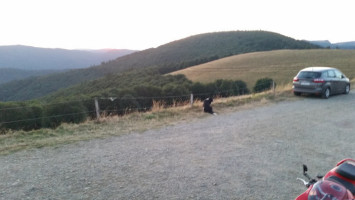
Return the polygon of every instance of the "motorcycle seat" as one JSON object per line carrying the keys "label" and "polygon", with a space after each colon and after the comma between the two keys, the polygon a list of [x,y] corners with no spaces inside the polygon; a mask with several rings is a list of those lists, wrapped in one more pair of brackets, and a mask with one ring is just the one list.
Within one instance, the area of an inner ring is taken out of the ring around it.
{"label": "motorcycle seat", "polygon": [[343,163],[339,166],[336,168],[335,172],[342,176],[351,180],[355,180],[355,163],[353,162],[347,162]]}

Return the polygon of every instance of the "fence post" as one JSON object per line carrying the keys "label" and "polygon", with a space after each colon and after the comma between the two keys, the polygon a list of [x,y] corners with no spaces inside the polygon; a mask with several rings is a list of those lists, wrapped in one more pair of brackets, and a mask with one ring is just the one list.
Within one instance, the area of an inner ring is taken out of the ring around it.
{"label": "fence post", "polygon": [[274,97],[275,95],[275,82],[273,80],[272,85],[273,91]]}
{"label": "fence post", "polygon": [[190,102],[191,108],[193,106],[194,98],[193,99],[193,94],[191,92],[190,98]]}
{"label": "fence post", "polygon": [[98,120],[100,117],[100,110],[97,96],[95,99],[95,104],[96,116]]}

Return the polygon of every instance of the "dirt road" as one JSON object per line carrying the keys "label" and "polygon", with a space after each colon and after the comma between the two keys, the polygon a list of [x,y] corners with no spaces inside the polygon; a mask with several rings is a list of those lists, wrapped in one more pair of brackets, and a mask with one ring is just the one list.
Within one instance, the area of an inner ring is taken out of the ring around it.
{"label": "dirt road", "polygon": [[216,116],[212,115],[197,121],[163,128],[142,133],[136,133],[100,140],[72,144],[56,148],[52,147],[20,152],[10,155],[0,157],[0,199],[147,199],[293,199],[306,189],[296,178],[302,176],[302,163],[308,164],[310,174],[323,174],[343,158],[355,156],[355,94],[353,90],[349,95],[334,96],[327,100],[310,97],[300,97],[298,101],[282,102],[260,107]]}

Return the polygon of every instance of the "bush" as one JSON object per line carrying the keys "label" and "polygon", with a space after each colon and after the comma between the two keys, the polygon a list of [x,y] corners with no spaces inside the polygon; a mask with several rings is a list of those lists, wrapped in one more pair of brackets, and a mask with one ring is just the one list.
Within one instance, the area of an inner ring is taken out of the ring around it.
{"label": "bush", "polygon": [[222,97],[236,96],[241,95],[248,94],[249,92],[249,91],[246,86],[246,83],[240,80],[232,81],[234,80],[216,80],[214,84],[215,85],[215,89],[214,94],[218,95]]}
{"label": "bush", "polygon": [[140,106],[142,106],[138,109],[141,111],[149,110],[153,105],[153,99],[155,99],[161,96],[162,91],[161,88],[153,86],[149,86],[137,86],[134,88],[135,94],[136,94],[138,98],[137,100]]}
{"label": "bush", "polygon": [[19,103],[11,102],[9,103],[0,103],[0,129],[6,130],[7,129],[20,130],[24,130],[28,131],[29,130],[38,129],[42,127],[41,121],[43,116],[42,107],[38,105],[34,104]]}
{"label": "bush", "polygon": [[120,114],[124,114],[139,110],[140,109],[142,109],[141,105],[140,105],[135,96],[134,98],[134,96],[130,94],[127,94],[122,97],[123,98],[118,99],[118,113]]}
{"label": "bush", "polygon": [[245,82],[240,80],[236,80],[235,82],[234,80],[235,88],[235,93],[238,95],[242,95],[249,94],[250,92]]}
{"label": "bush", "polygon": [[53,104],[49,105],[44,108],[44,115],[45,117],[43,121],[43,126],[46,127],[54,128],[58,127],[61,123],[80,123],[86,120],[88,116],[88,111],[87,109],[82,102],[76,101],[78,102],[69,102]]}
{"label": "bush", "polygon": [[269,78],[264,78],[257,80],[257,81],[253,89],[253,90],[255,93],[264,91],[269,90],[272,88],[273,84],[273,79]]}
{"label": "bush", "polygon": [[170,84],[166,84],[162,89],[162,96],[166,98],[164,100],[167,105],[172,105],[177,102],[183,102],[189,99],[190,92],[187,87],[183,86],[185,85]]}
{"label": "bush", "polygon": [[213,96],[217,95],[222,97],[235,96],[247,94],[249,93],[249,91],[246,85],[246,83],[240,80],[232,81],[234,80],[225,80],[219,79],[212,83],[203,84],[198,82],[192,84],[191,89],[190,87],[191,92],[195,95],[196,98],[200,99],[204,99],[212,95]]}

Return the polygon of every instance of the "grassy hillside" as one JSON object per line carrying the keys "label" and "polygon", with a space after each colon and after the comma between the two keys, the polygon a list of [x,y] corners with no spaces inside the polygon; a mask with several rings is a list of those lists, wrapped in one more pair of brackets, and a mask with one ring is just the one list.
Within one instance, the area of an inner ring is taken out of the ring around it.
{"label": "grassy hillside", "polygon": [[[68,72],[37,78],[32,78],[0,85],[0,101],[14,101],[34,99],[45,96],[60,89],[65,88],[84,82],[101,78],[107,75],[115,74],[134,69],[143,69],[149,67],[154,67],[158,69],[159,73],[163,74],[210,61],[229,56],[239,54],[250,52],[280,49],[304,49],[317,48],[319,47],[304,41],[298,41],[293,39],[276,33],[261,31],[233,31],[231,32],[223,32],[202,34],[175,41],[159,47],[131,54],[97,66],[86,69],[73,70]],[[114,87],[114,85],[107,83],[108,86]]]}
{"label": "grassy hillside", "polygon": [[211,62],[199,65],[171,73],[172,74],[184,74],[189,79],[195,82],[197,81],[205,83],[214,81],[218,79],[224,79],[241,80],[246,82],[249,88],[253,87],[258,79],[266,77],[272,78],[279,84],[291,83],[293,78],[300,69],[310,66],[326,66],[339,68],[341,70],[350,78],[355,78],[355,50],[337,50],[319,49],[317,50],[281,50],[262,52],[251,53],[233,56],[221,59]]}

